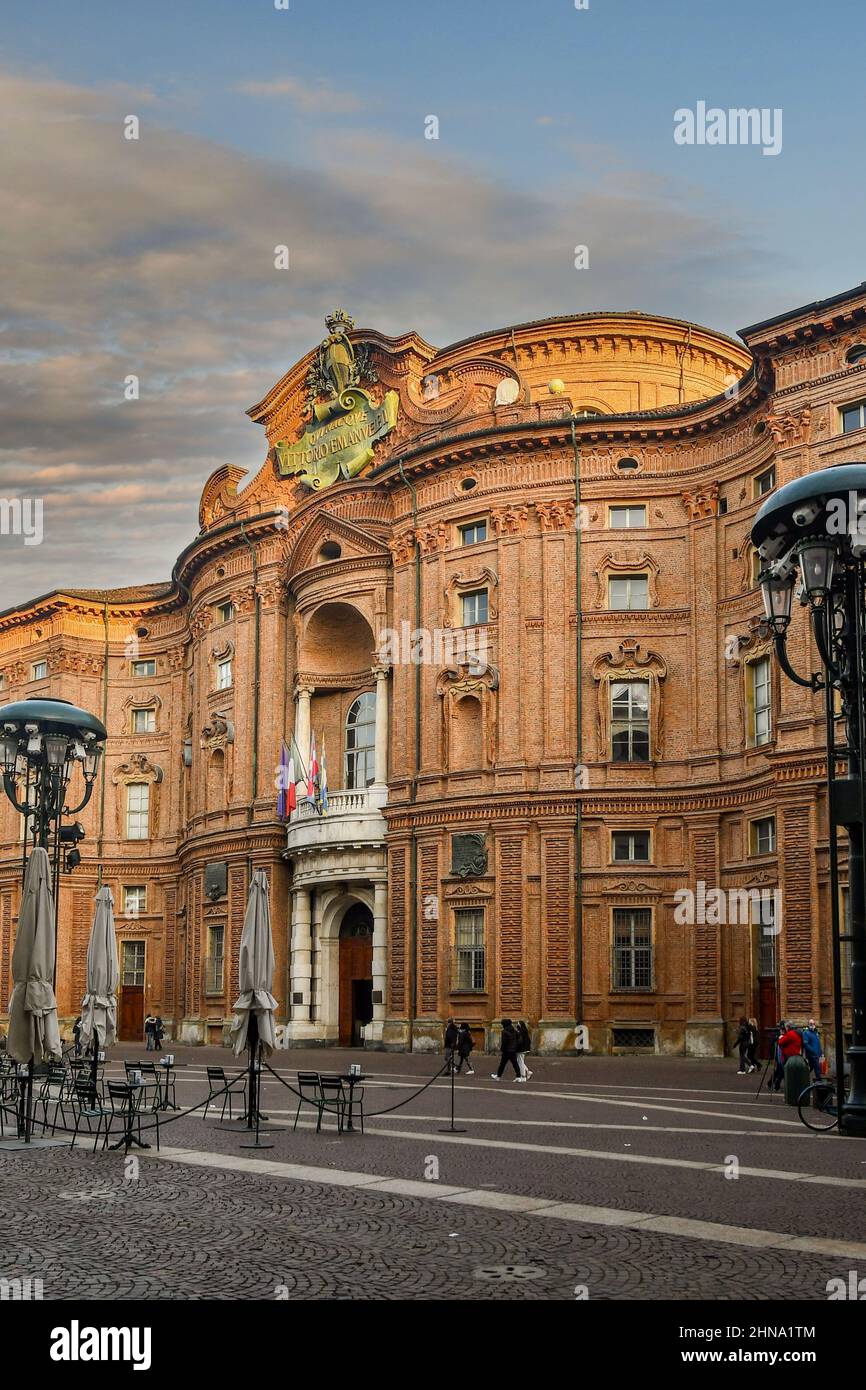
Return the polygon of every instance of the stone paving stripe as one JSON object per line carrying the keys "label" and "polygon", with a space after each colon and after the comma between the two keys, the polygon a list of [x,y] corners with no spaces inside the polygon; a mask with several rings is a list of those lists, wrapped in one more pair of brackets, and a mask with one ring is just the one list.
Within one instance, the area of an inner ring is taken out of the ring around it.
{"label": "stone paving stripe", "polygon": [[[552,1202],[521,1209],[529,1215],[602,1226],[616,1226],[713,1243],[835,1256],[851,1260],[866,1260],[866,1243],[807,1236],[796,1236],[782,1232],[591,1205]],[[350,1171],[320,1168],[227,1155],[164,1147],[161,1151],[151,1151],[145,1156],[153,1160],[222,1168],[226,1170],[277,1176],[289,1181],[306,1181],[329,1185],[405,1192],[411,1184],[413,1195],[432,1200],[513,1211],[513,1196],[484,1190],[441,1188],[433,1184],[418,1183]],[[452,1142],[452,1136],[439,1136]]]}

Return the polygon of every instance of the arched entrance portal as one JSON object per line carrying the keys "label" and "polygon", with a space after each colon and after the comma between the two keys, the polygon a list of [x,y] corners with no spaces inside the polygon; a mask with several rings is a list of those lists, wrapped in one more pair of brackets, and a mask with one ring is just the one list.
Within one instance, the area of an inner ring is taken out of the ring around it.
{"label": "arched entrance portal", "polygon": [[373,917],[369,907],[362,903],[354,903],[346,912],[341,923],[339,935],[339,1043],[344,1046],[362,1046],[361,1027],[373,1019]]}

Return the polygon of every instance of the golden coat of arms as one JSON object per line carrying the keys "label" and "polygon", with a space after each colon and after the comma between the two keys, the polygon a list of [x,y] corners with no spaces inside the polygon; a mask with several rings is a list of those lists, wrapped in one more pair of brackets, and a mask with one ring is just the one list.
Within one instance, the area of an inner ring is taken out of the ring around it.
{"label": "golden coat of arms", "polygon": [[398,410],[398,392],[388,390],[380,405],[359,385],[362,378],[374,385],[377,379],[367,345],[351,343],[347,333],[354,327],[354,320],[339,309],[325,319],[328,335],[319,346],[307,377],[305,414],[307,423],[300,439],[293,443],[278,441],[273,452],[281,476],[297,475],[310,488],[318,490],[340,480],[357,476],[373,459],[373,446],[395,427]]}

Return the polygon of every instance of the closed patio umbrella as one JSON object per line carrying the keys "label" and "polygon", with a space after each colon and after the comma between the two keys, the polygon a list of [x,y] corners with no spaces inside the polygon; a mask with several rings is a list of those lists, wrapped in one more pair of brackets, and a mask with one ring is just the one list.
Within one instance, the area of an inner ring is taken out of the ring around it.
{"label": "closed patio umbrella", "polygon": [[99,1050],[116,1042],[116,993],[119,982],[119,968],[114,919],[114,902],[110,887],[104,885],[97,894],[94,917],[87,954],[86,992],[82,1001],[80,1041],[83,1047],[93,1044],[94,1057]]}
{"label": "closed patio umbrella", "polygon": [[14,1059],[22,1063],[59,1060],[62,1054],[53,981],[55,959],[54,908],[50,884],[51,872],[47,851],[41,847],[35,847],[28,861],[12,960],[13,992],[10,1004],[7,1050]]}
{"label": "closed patio umbrella", "polygon": [[239,973],[239,996],[235,1003],[231,1031],[235,1053],[240,1054],[246,1046],[249,1052],[247,1127],[251,1129],[255,1120],[256,1136],[254,1147],[272,1147],[259,1144],[258,1132],[260,1115],[258,1058],[270,1056],[276,1045],[274,1013],[278,1003],[271,993],[275,962],[270,916],[267,875],[260,869],[254,873],[250,888],[240,946]]}

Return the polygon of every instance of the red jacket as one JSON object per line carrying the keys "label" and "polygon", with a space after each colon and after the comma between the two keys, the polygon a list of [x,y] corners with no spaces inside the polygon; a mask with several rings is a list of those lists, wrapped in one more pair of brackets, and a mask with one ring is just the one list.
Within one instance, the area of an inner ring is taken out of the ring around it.
{"label": "red jacket", "polygon": [[783,1061],[787,1061],[788,1057],[802,1054],[802,1040],[799,1032],[792,1028],[781,1035],[778,1041],[778,1045],[780,1049]]}

